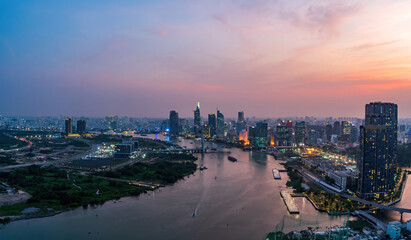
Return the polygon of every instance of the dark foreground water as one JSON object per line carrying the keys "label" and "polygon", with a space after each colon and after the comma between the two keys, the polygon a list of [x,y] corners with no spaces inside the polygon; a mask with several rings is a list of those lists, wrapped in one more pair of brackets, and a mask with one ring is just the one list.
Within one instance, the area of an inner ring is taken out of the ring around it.
{"label": "dark foreground water", "polygon": [[[129,197],[116,201],[110,201],[99,207],[86,209],[80,208],[51,217],[26,220],[13,222],[0,228],[0,239],[54,239],[105,239],[109,240],[118,239],[126,240],[133,239],[264,239],[265,234],[274,230],[275,225],[284,221],[287,230],[303,228],[307,225],[330,226],[330,217],[326,214],[318,213],[306,199],[299,197],[296,201],[301,211],[301,215],[289,215],[280,195],[280,190],[286,188],[285,184],[288,178],[285,173],[281,173],[282,180],[273,180],[272,168],[282,168],[279,161],[263,153],[255,152],[244,152],[239,148],[226,149],[231,152],[209,153],[203,155],[199,154],[197,164],[205,164],[209,169],[202,172],[198,171],[193,175],[172,185],[138,197]],[[188,148],[200,145],[200,141],[172,139],[177,143]],[[332,225],[342,224],[346,217],[333,217]],[[228,154],[236,157],[238,162],[234,163],[227,160]],[[192,213],[197,209],[197,215],[192,218]],[[162,136],[154,136],[149,137],[166,139]]]}

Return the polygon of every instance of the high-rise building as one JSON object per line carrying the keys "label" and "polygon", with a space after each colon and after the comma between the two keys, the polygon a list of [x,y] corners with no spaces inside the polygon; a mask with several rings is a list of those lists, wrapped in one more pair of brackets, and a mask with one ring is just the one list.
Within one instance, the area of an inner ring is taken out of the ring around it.
{"label": "high-rise building", "polygon": [[398,113],[398,108],[396,104],[392,103],[373,102],[365,105],[365,124],[360,127],[360,142],[361,156],[357,167],[359,171],[359,178],[358,191],[363,196],[373,196],[377,197],[380,194],[386,194],[393,190],[395,174],[397,169],[397,135]]}
{"label": "high-rise building", "polygon": [[170,110],[169,121],[170,126],[169,129],[169,133],[172,134],[179,134],[179,120],[178,113],[176,111],[172,110],[171,112]]}
{"label": "high-rise building", "polygon": [[204,124],[202,132],[203,136],[203,138],[210,138],[210,128],[208,124]]}
{"label": "high-rise building", "polygon": [[242,111],[240,112],[238,112],[238,117],[237,121],[236,126],[237,139],[239,139],[239,135],[242,130],[247,130],[246,128],[246,124],[244,116],[244,112]]}
{"label": "high-rise building", "polygon": [[68,135],[72,133],[72,118],[66,118],[65,121],[65,135]]}
{"label": "high-rise building", "polygon": [[200,108],[200,104],[198,101],[197,106],[195,111],[194,109],[194,133],[196,137],[201,137],[201,131],[202,125],[201,121]]}
{"label": "high-rise building", "polygon": [[250,145],[255,146],[256,144],[256,127],[252,126],[250,126],[248,130],[248,140]]}
{"label": "high-rise building", "polygon": [[259,122],[256,124],[255,137],[255,141],[256,141],[255,145],[260,148],[265,148],[267,147],[268,125],[266,122]]}
{"label": "high-rise building", "polygon": [[85,134],[86,132],[86,121],[82,119],[80,120],[78,120],[77,123],[77,133],[81,135],[81,134]]}
{"label": "high-rise building", "polygon": [[209,114],[208,117],[208,125],[210,129],[210,137],[212,137],[216,136],[217,130],[217,123],[215,114]]}
{"label": "high-rise building", "polygon": [[293,138],[294,134],[293,129],[293,123],[291,120],[287,121],[283,120],[277,125],[276,129],[277,133],[277,146],[292,146],[293,144]]}
{"label": "high-rise building", "polygon": [[341,122],[338,121],[334,122],[333,131],[334,134],[340,136],[341,132],[340,123]]}
{"label": "high-rise building", "polygon": [[350,134],[351,139],[350,139],[352,143],[354,143],[358,141],[359,137],[359,131],[357,127],[353,125],[351,125],[351,136]]}
{"label": "high-rise building", "polygon": [[311,145],[315,145],[318,144],[319,132],[313,129],[311,129],[309,133],[309,136],[308,141]]}
{"label": "high-rise building", "polygon": [[325,127],[326,138],[327,142],[330,142],[331,141],[331,137],[333,133],[333,129],[331,124],[327,124]]}
{"label": "high-rise building", "polygon": [[342,121],[341,124],[341,135],[340,140],[343,141],[350,142],[351,140],[351,122],[347,121]]}
{"label": "high-rise building", "polygon": [[113,130],[117,129],[118,124],[117,126],[117,124],[118,122],[114,120],[110,122],[110,128]]}
{"label": "high-rise building", "polygon": [[296,122],[295,127],[295,142],[297,146],[301,146],[305,144],[306,132],[306,126],[305,121],[299,121],[301,122]]}
{"label": "high-rise building", "polygon": [[238,112],[238,122],[245,122],[244,113],[245,112],[242,111]]}
{"label": "high-rise building", "polygon": [[217,135],[218,137],[222,137],[224,136],[225,128],[224,116],[217,108]]}

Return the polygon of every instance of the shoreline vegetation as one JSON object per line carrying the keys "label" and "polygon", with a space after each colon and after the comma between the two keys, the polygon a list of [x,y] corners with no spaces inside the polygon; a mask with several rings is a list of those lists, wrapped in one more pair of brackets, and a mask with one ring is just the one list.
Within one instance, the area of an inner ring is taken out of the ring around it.
{"label": "shoreline vegetation", "polygon": [[[299,164],[297,161],[289,161],[283,164],[287,171],[289,177],[289,181],[287,181],[286,186],[292,188],[294,193],[301,194],[308,199],[315,209],[321,212],[326,212],[330,215],[344,215],[359,209],[363,210],[371,208],[368,205],[347,199],[335,194],[328,193],[314,183],[304,181],[303,177],[292,167]],[[369,199],[382,204],[392,204],[401,200],[402,195],[407,178],[406,172],[398,171],[395,186],[396,189],[390,197],[382,199]],[[307,189],[303,187],[303,183],[310,187]]]}
{"label": "shoreline vegetation", "polygon": [[[192,174],[197,170],[196,159],[192,154],[148,153],[146,157],[135,163],[113,171],[109,171],[92,173],[60,168],[53,166],[42,167],[35,165],[15,169],[9,172],[0,172],[0,182],[6,183],[10,188],[14,189],[15,193],[19,190],[26,192],[32,196],[26,202],[0,206],[0,224],[6,224],[12,221],[40,217],[47,217],[80,207],[86,208],[101,205],[110,200],[117,200],[123,197],[132,196],[137,196],[155,189],[151,187],[154,182],[160,186],[171,184]],[[163,142],[155,141],[156,147],[167,146],[170,144]],[[144,146],[150,146],[149,141],[145,141]],[[149,184],[132,184],[135,182],[144,183]]]}

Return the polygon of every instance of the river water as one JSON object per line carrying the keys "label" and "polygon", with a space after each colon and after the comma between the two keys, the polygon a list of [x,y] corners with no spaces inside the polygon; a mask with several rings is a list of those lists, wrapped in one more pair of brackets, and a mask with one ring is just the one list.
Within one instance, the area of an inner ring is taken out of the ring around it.
{"label": "river water", "polygon": [[[79,208],[50,217],[18,221],[13,222],[0,228],[0,239],[42,239],[105,239],[109,240],[118,239],[126,240],[135,239],[264,239],[265,234],[274,230],[275,225],[284,222],[285,227],[284,231],[303,229],[307,226],[330,226],[331,217],[324,213],[320,213],[304,198],[296,198],[295,200],[301,212],[299,215],[290,215],[280,195],[280,190],[287,189],[285,185],[288,179],[286,173],[281,173],[282,180],[273,180],[272,168],[283,168],[279,161],[264,153],[256,152],[246,152],[236,148],[224,150],[232,153],[225,152],[198,154],[197,165],[203,164],[209,168],[202,172],[198,170],[194,174],[174,184],[137,197],[128,197],[115,201],[109,201],[98,207],[85,209]],[[172,139],[171,141],[188,148],[201,146],[200,141]],[[347,218],[343,216],[332,218],[332,225],[342,224]],[[227,160],[228,154],[239,159],[236,163]],[[161,135],[150,135],[147,137],[170,140]],[[197,212],[196,216],[192,217],[193,211]]]}

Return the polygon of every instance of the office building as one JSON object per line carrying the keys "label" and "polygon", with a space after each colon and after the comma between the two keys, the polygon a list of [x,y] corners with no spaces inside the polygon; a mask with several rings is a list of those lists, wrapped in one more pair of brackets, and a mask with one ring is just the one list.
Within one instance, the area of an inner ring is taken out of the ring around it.
{"label": "office building", "polygon": [[246,130],[247,129],[246,127],[246,123],[244,117],[244,112],[242,111],[240,112],[238,112],[238,117],[237,121],[236,126],[237,139],[239,139],[239,135],[242,130]]}
{"label": "office building", "polygon": [[334,122],[333,131],[334,134],[339,136],[341,135],[341,131],[340,127],[341,125],[339,121],[335,121],[337,122]]}
{"label": "office building", "polygon": [[208,125],[210,129],[210,137],[212,137],[216,136],[217,130],[217,125],[216,118],[215,114],[209,114],[208,117]]}
{"label": "office building", "polygon": [[115,147],[114,157],[117,158],[126,158],[130,156],[133,151],[134,147],[134,144],[132,143],[128,143],[126,144],[117,144]]}
{"label": "office building", "polygon": [[255,146],[256,144],[256,127],[252,126],[250,126],[248,130],[248,139],[249,143],[251,146]]}
{"label": "office building", "polygon": [[341,124],[341,135],[340,140],[342,141],[351,142],[351,122],[347,121],[342,121]]}
{"label": "office building", "polygon": [[202,132],[201,127],[202,129],[202,125],[200,111],[200,104],[198,101],[197,106],[195,111],[194,109],[194,133],[196,137],[201,137]]}
{"label": "office building", "polygon": [[309,144],[313,145],[317,145],[318,144],[319,132],[313,129],[312,128],[309,132],[309,135],[308,140]]}
{"label": "office building", "polygon": [[69,136],[67,135],[72,134],[72,118],[66,118],[65,121],[65,135]]}
{"label": "office building", "polygon": [[217,136],[220,137],[224,137],[225,133],[225,125],[224,116],[217,108]]}
{"label": "office building", "polygon": [[293,123],[291,120],[287,121],[282,120],[276,127],[277,141],[277,146],[293,146],[293,139],[294,135],[293,128]]}
{"label": "office building", "polygon": [[306,126],[305,121],[299,121],[301,122],[296,122],[295,127],[295,142],[297,146],[303,146],[305,144],[306,132]]}
{"label": "office building", "polygon": [[81,134],[85,134],[86,132],[86,121],[82,119],[80,120],[78,120],[77,123],[77,133],[81,135]]}
{"label": "office building", "polygon": [[398,113],[398,108],[396,104],[390,103],[375,102],[365,105],[365,124],[360,127],[360,142],[361,156],[357,167],[359,171],[359,178],[358,191],[363,196],[372,196],[377,197],[381,194],[387,194],[393,190],[395,177],[397,168],[397,135]]}
{"label": "office building", "polygon": [[327,124],[325,127],[325,135],[327,142],[330,142],[331,141],[331,137],[333,133],[333,129],[331,124]]}
{"label": "office building", "polygon": [[170,110],[169,121],[169,133],[173,135],[175,135],[179,134],[179,120],[178,113],[176,111],[172,110],[171,112]]}
{"label": "office building", "polygon": [[112,120],[114,121],[112,121],[108,124],[110,124],[110,129],[115,130],[116,130],[118,125],[116,124],[119,122]]}
{"label": "office building", "polygon": [[259,122],[256,124],[255,137],[255,145],[260,148],[266,148],[268,139],[267,140],[268,132],[268,124],[265,122]]}
{"label": "office building", "polygon": [[210,128],[208,124],[204,124],[202,132],[203,138],[208,138],[212,137],[210,135]]}

